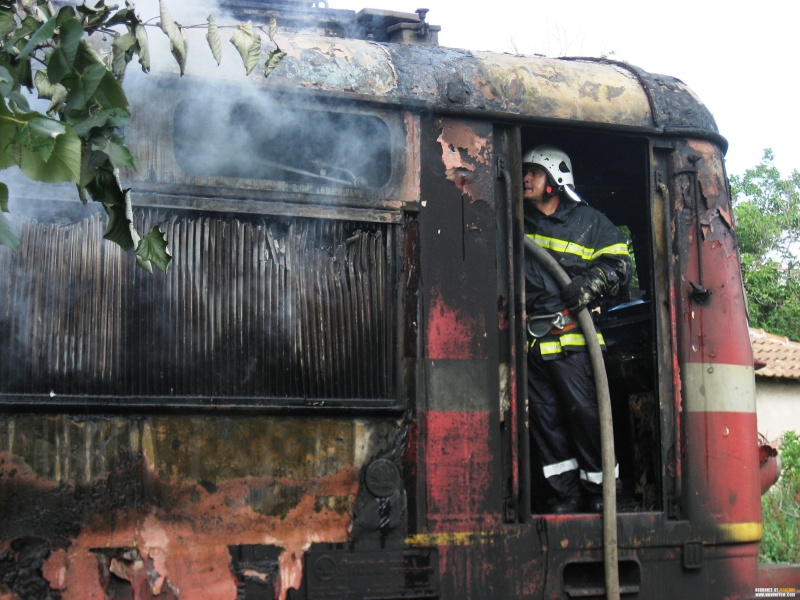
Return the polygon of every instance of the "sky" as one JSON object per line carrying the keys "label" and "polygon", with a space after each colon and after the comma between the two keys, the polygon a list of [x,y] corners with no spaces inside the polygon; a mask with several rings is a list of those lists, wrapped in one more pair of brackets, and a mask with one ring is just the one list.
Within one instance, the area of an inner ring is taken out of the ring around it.
{"label": "sky", "polygon": [[669,75],[684,81],[713,114],[720,132],[730,143],[726,158],[728,174],[740,174],[759,163],[765,148],[772,148],[776,164],[784,178],[800,166],[800,128],[796,115],[800,107],[797,70],[800,59],[800,5],[782,0],[762,0],[756,3],[725,2],[717,0],[675,1],[671,3],[657,3],[644,0],[564,0],[547,2],[540,0],[327,0],[328,8],[359,10],[366,8],[388,9],[412,13],[418,8],[430,8],[426,21],[442,27],[439,37],[440,46],[546,56],[602,56],[632,64],[653,73]]}

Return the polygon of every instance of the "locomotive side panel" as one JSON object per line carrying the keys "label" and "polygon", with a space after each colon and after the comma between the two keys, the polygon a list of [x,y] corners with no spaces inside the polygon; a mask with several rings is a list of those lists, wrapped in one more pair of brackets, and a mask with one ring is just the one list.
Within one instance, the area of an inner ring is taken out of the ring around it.
{"label": "locomotive side panel", "polygon": [[440,562],[443,597],[484,592],[493,576],[480,556],[480,532],[496,528],[501,521],[502,485],[498,479],[500,453],[499,434],[495,223],[497,219],[493,177],[494,141],[490,122],[440,118],[424,120],[421,155],[423,167],[420,225],[420,306],[423,397],[419,398],[417,416],[420,429],[420,449],[417,472],[424,482],[425,490],[414,544],[442,544]]}

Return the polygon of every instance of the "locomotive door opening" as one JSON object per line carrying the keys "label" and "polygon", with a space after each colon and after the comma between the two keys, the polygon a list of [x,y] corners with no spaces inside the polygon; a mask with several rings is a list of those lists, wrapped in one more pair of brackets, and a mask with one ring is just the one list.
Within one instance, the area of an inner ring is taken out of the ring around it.
{"label": "locomotive door opening", "polygon": [[[662,466],[665,461],[662,452],[660,426],[662,421],[659,397],[656,307],[667,289],[656,289],[655,281],[662,281],[655,256],[654,223],[661,222],[653,216],[653,163],[649,141],[642,137],[602,132],[548,127],[529,127],[519,131],[519,147],[509,163],[521,169],[521,155],[541,144],[551,144],[564,150],[571,159],[577,193],[590,205],[604,213],[624,234],[633,264],[633,272],[628,288],[593,312],[596,328],[603,334],[607,349],[604,355],[612,407],[616,457],[619,467],[621,489],[618,495],[618,512],[660,511],[664,503]],[[520,481],[529,476],[530,503],[533,514],[547,513],[549,493],[533,438],[518,446],[521,452],[530,452],[520,459]],[[522,237],[521,174],[513,176],[514,194],[515,236]],[[517,377],[518,401],[524,402],[526,391],[524,379]],[[526,356],[525,331],[518,338],[517,356]],[[524,306],[524,273],[517,296]],[[516,135],[506,136],[510,150]],[[513,243],[514,248],[522,248],[522,243]]]}

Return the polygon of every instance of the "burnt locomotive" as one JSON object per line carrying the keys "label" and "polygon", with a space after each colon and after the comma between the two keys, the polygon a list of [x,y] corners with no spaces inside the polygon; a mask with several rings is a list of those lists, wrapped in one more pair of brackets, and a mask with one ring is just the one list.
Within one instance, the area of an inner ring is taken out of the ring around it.
{"label": "burnt locomotive", "polygon": [[278,16],[284,58],[269,78],[148,76],[132,97],[142,104],[127,134],[142,167],[127,175],[143,230],[157,223],[167,234],[173,259],[168,273],[145,274],[114,246],[99,243],[105,219],[74,202],[71,190],[26,186],[19,254],[0,247],[0,564],[2,592],[28,598],[548,598],[604,596],[602,518],[597,515],[548,516],[528,441],[523,327],[521,153],[537,143],[557,143],[572,156],[580,193],[626,231],[637,271],[629,300],[601,314],[623,491],[618,509],[618,574],[622,597],[752,597],[756,586],[789,581],[791,571],[758,569],[761,525],[753,367],[723,153],[726,147],[709,112],[678,79],[608,60],[535,58],[442,48],[424,14],[335,10],[312,3],[230,3],[244,19],[264,10]]}

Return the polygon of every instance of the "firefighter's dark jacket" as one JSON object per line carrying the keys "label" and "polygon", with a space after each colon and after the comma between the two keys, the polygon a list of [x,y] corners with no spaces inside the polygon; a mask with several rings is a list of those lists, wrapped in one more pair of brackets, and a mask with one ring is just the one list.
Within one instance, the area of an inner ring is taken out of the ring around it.
{"label": "firefighter's dark jacket", "polygon": [[[588,307],[597,306],[601,298],[612,298],[627,288],[631,272],[631,261],[625,238],[613,223],[599,211],[582,202],[578,203],[562,197],[556,210],[552,215],[547,216],[531,206],[525,206],[525,235],[552,254],[571,279],[582,275],[586,276],[594,298]],[[558,284],[530,254],[526,253],[525,261],[526,273],[526,309],[529,316],[555,313],[565,310]],[[564,352],[586,350],[586,340],[578,329],[557,335],[551,334],[538,339],[530,351],[540,351],[543,358],[558,358]],[[602,336],[598,334],[599,341],[603,344]]]}

